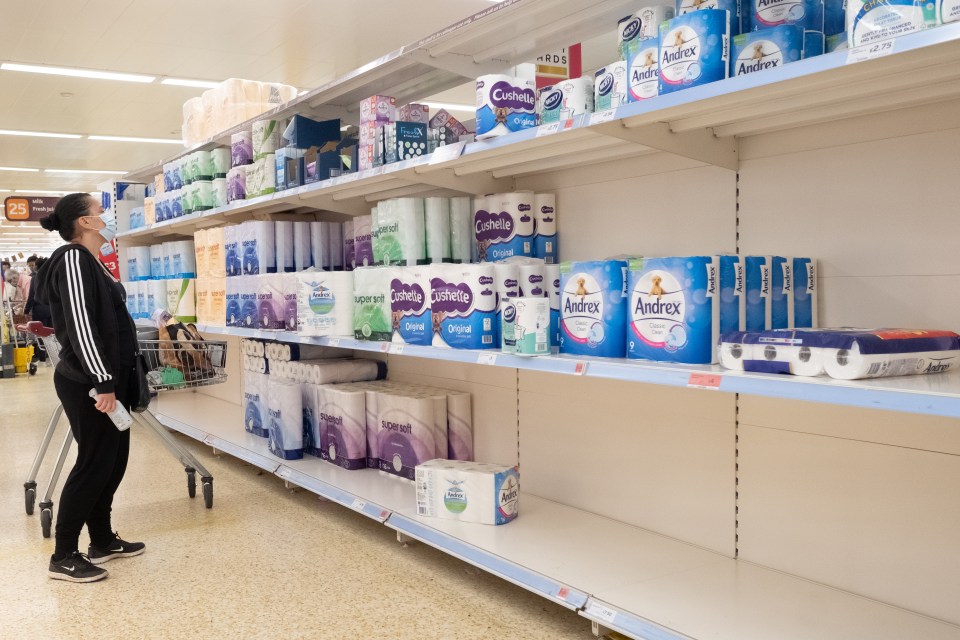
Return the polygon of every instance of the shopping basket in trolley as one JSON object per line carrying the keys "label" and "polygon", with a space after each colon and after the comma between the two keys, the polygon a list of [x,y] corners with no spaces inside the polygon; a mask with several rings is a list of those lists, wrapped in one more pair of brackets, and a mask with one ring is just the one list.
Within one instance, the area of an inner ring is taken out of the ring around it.
{"label": "shopping basket in trolley", "polygon": [[[160,391],[189,388],[225,382],[226,342],[195,339],[173,341],[154,339],[157,330],[148,333],[151,337],[139,340],[140,348],[148,363],[148,382],[153,396]],[[190,453],[183,449],[148,409],[142,413],[130,412],[134,422],[155,435],[174,458],[178,459],[187,474],[188,495],[192,498],[196,496],[196,477],[199,472],[205,507],[213,508],[213,477]],[[53,505],[52,496],[73,440],[72,432],[68,428],[43,498],[39,504],[42,533],[45,538],[50,538],[53,519]],[[24,485],[26,514],[33,515],[37,487],[36,478],[63,411],[59,402],[49,423]],[[59,363],[60,345],[52,330],[38,322],[31,322],[16,328],[42,340],[53,365]]]}

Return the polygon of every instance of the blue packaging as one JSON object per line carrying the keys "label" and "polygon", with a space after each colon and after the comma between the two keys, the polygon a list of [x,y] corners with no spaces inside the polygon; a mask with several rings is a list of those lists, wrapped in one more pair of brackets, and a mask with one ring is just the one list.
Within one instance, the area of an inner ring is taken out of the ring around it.
{"label": "blue packaging", "polygon": [[170,200],[170,207],[168,215],[168,219],[177,218],[184,215],[182,193],[179,189]]}
{"label": "blue packaging", "polygon": [[495,279],[493,264],[466,265],[436,264],[429,267],[431,276],[430,285],[432,328],[432,346],[468,349],[490,349],[499,347],[497,340],[500,328],[495,324],[497,320],[498,299],[494,285]]}
{"label": "blue packaging", "polygon": [[561,288],[560,311],[561,315],[559,345],[560,353],[565,354],[622,358],[626,355],[627,293],[627,277],[628,263],[624,260],[609,260],[584,262],[563,262],[560,266],[560,282]]}
{"label": "blue packaging", "polygon": [[826,36],[833,36],[845,32],[845,19],[846,0],[824,0],[824,22],[823,31]]}
{"label": "blue packaging", "polygon": [[720,334],[742,330],[745,325],[746,304],[744,263],[738,255],[722,255],[718,256],[719,270],[720,314]]}
{"label": "blue packaging", "polygon": [[719,272],[719,259],[715,256],[691,256],[687,257],[643,258],[631,260],[629,274],[630,309],[627,336],[627,357],[632,358],[693,364],[708,364],[716,362],[716,350],[720,335]]}
{"label": "blue packaging", "polygon": [[809,31],[824,33],[824,0],[752,0],[751,13],[752,29],[757,30],[787,24],[798,25]]}
{"label": "blue packaging", "polygon": [[485,75],[478,78],[476,84],[476,137],[481,140],[537,126],[537,116],[536,112],[537,100],[535,82],[531,79],[519,78],[503,75]]}
{"label": "blue packaging", "polygon": [[241,319],[242,315],[241,310],[240,293],[242,277],[228,278],[226,281],[225,304],[226,316],[226,326],[231,327],[236,327],[241,326]]}
{"label": "blue packaging", "polygon": [[782,25],[761,30],[734,36],[731,57],[731,77],[782,67],[786,63],[799,61],[802,57],[804,34],[802,27],[794,25]]}
{"label": "blue packaging", "polygon": [[495,194],[483,199],[485,203],[482,207],[478,206],[474,216],[474,227],[480,262],[494,262],[515,256],[532,257],[535,231],[534,212],[534,192],[514,192],[513,193]]}
{"label": "blue packaging", "polygon": [[792,329],[794,325],[793,257],[771,256],[771,289],[770,298],[771,320],[771,329]]}
{"label": "blue packaging", "polygon": [[680,15],[660,25],[659,67],[659,94],[664,94],[725,79],[729,71],[728,58],[730,31],[730,13],[724,10],[704,9]]}
{"label": "blue packaging", "polygon": [[257,292],[257,277],[248,277],[243,278],[239,294],[240,320],[238,326],[251,329],[259,328],[260,319]]}
{"label": "blue packaging", "polygon": [[416,345],[431,346],[433,337],[433,331],[431,313],[431,300],[430,279],[425,269],[413,268],[400,268],[396,277],[392,278],[390,285],[391,314],[393,325],[393,341]]}
{"label": "blue packaging", "polygon": [[806,59],[825,54],[825,37],[823,33],[809,30],[804,30],[804,45],[803,58]]}
{"label": "blue packaging", "polygon": [[636,102],[655,97],[659,94],[659,37],[638,41],[637,46],[630,51],[628,62],[628,102]]}
{"label": "blue packaging", "polygon": [[816,328],[818,324],[817,263],[815,259],[803,257],[796,257],[793,261],[794,315],[794,328]]}
{"label": "blue packaging", "polygon": [[560,339],[560,306],[561,302],[560,269],[558,264],[550,264],[546,266],[546,290],[550,305],[550,310],[551,332],[550,337],[551,345],[559,345]]}
{"label": "blue packaging", "polygon": [[720,10],[727,11],[729,16],[730,30],[730,36],[737,35],[742,32],[742,12],[741,8],[745,4],[744,0],[677,0],[676,5],[676,14],[679,16],[693,12],[705,10]]}
{"label": "blue packaging", "polygon": [[746,289],[746,299],[745,324],[744,331],[762,331],[771,329],[771,312],[770,301],[771,279],[771,256],[747,256],[744,260],[744,266]]}

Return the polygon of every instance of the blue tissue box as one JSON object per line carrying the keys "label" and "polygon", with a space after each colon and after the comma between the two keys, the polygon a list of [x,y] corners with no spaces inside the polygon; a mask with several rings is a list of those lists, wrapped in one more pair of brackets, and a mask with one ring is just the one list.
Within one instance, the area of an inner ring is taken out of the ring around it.
{"label": "blue tissue box", "polygon": [[313,147],[321,147],[330,142],[336,142],[340,140],[340,131],[341,123],[339,119],[320,121],[313,120],[301,115],[294,115],[281,136],[287,141],[287,146],[302,149]]}

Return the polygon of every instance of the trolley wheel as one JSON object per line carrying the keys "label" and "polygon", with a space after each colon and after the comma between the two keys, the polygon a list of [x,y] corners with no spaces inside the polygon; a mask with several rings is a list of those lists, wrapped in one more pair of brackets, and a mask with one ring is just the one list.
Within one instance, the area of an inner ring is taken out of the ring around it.
{"label": "trolley wheel", "polygon": [[45,508],[41,510],[40,517],[43,538],[51,538],[52,510],[53,509]]}
{"label": "trolley wheel", "polygon": [[36,495],[36,483],[25,483],[25,507],[27,515],[33,515]]}
{"label": "trolley wheel", "polygon": [[206,509],[212,508],[213,504],[213,491],[212,478],[202,478],[202,491]]}
{"label": "trolley wheel", "polygon": [[190,498],[194,498],[196,495],[196,475],[195,470],[191,469],[187,469],[187,482],[188,494]]}
{"label": "trolley wheel", "polygon": [[29,375],[32,376],[36,375],[38,368],[36,364],[37,363],[31,362],[29,366]]}

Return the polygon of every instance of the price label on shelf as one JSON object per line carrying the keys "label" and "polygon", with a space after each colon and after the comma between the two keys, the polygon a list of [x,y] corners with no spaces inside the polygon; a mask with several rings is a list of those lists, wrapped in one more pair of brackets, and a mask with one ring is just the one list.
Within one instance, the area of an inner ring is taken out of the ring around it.
{"label": "price label on shelf", "polygon": [[557,598],[561,600],[566,600],[569,596],[569,587],[564,586],[559,589],[557,594]]}
{"label": "price label on shelf", "polygon": [[560,130],[561,122],[558,121],[539,126],[535,137],[540,137],[555,134]]}
{"label": "price label on shelf", "polygon": [[585,375],[588,367],[588,362],[584,361],[579,361],[575,363],[574,374],[575,375],[581,376]]}
{"label": "price label on shelf", "polygon": [[616,108],[592,113],[590,117],[589,125],[599,124],[609,122],[615,119],[616,113]]}
{"label": "price label on shelf", "polygon": [[481,353],[478,357],[477,363],[487,365],[495,365],[497,358],[497,353]]}
{"label": "price label on shelf", "polygon": [[860,62],[889,55],[894,51],[895,40],[889,39],[883,41],[869,44],[849,49],[847,55],[846,64]]}
{"label": "price label on shelf", "polygon": [[691,373],[686,386],[693,388],[698,388],[714,390],[718,390],[722,381],[722,376],[718,374]]}
{"label": "price label on shelf", "polygon": [[385,342],[380,344],[379,349],[381,352],[386,353],[389,351],[390,347],[390,343]]}
{"label": "price label on shelf", "polygon": [[464,142],[457,142],[457,143],[440,146],[431,154],[431,158],[428,164],[438,164],[451,161],[459,158],[463,153],[466,143]]}
{"label": "price label on shelf", "polygon": [[329,338],[327,342],[329,347],[339,347],[340,345],[340,339],[339,337],[335,337],[333,338]]}
{"label": "price label on shelf", "polygon": [[588,606],[586,611],[589,616],[603,622],[606,622],[611,624],[616,620],[617,612],[610,608],[595,602],[591,602]]}
{"label": "price label on shelf", "polygon": [[392,354],[399,355],[403,353],[404,349],[404,344],[391,344],[389,348],[389,353]]}
{"label": "price label on shelf", "polygon": [[350,506],[355,510],[359,511],[363,511],[367,503],[359,498],[353,500]]}

